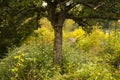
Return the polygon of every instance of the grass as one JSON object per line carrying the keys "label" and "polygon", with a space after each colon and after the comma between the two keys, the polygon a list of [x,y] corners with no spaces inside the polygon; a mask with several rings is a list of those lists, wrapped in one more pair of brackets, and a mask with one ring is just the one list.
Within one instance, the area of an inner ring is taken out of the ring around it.
{"label": "grass", "polygon": [[[83,34],[79,36],[78,35],[74,35],[74,39],[78,41],[72,42],[68,42],[68,40],[71,36],[68,35],[68,33],[64,34],[65,37],[63,41],[63,51],[62,56],[63,54],[62,61],[62,65],[60,66],[53,66],[53,51],[52,47],[53,47],[51,43],[52,43],[52,39],[46,42],[43,41],[45,41],[44,38],[48,40],[48,38],[47,34],[44,35],[41,42],[38,42],[39,41],[41,40],[40,37],[36,38],[37,40],[37,42],[32,42],[32,40],[31,40],[29,45],[23,45],[20,47],[15,47],[14,49],[10,50],[8,56],[0,61],[0,80],[120,80],[119,57],[120,59],[120,46],[118,45],[116,45],[120,43],[119,37],[118,37],[115,42],[114,36],[111,35],[106,37],[106,33],[105,35],[101,30],[97,30],[95,31],[89,35],[83,35]],[[75,33],[74,32],[70,34],[77,34],[79,34],[80,33],[76,31]],[[117,60],[118,62],[118,63],[116,62]],[[117,65],[117,67],[114,66]],[[44,33],[45,29],[43,32]],[[96,35],[97,33],[97,37]],[[102,45],[101,43],[102,41]]]}

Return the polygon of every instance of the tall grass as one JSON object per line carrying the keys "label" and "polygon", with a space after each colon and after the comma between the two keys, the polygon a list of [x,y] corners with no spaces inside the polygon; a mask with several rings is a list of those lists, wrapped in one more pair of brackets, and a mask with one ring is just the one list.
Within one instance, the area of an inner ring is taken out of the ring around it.
{"label": "tall grass", "polygon": [[[52,44],[51,44],[53,39],[48,39],[47,33],[45,29],[44,29],[42,33],[38,31],[37,35],[39,37],[33,36],[27,39],[27,40],[31,41],[27,43],[26,42],[20,47],[16,47],[13,49],[9,51],[9,55],[5,58],[0,61],[0,80],[119,80],[120,78],[120,69],[119,65],[120,51],[120,45],[118,45],[120,42],[120,38],[118,37],[115,38],[113,34],[115,33],[111,33],[110,35],[104,34],[102,30],[97,29],[93,31],[94,32],[89,35],[85,35],[84,31],[80,28],[74,32],[70,32],[71,35],[72,33],[72,36],[69,35],[69,32],[65,33],[64,34],[62,59],[62,63],[61,66],[53,66],[53,53]],[[44,32],[44,30],[46,34],[42,35]],[[52,33],[48,35],[52,35],[53,31]],[[79,31],[81,35],[77,35],[79,34]],[[73,41],[70,40],[71,37]],[[37,41],[33,41],[36,40],[37,38]]]}

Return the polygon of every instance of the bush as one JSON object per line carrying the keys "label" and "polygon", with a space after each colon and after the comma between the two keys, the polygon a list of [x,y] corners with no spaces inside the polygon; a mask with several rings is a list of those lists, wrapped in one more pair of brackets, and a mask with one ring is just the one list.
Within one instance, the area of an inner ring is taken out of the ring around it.
{"label": "bush", "polygon": [[[47,78],[47,75],[49,75],[50,70],[52,69],[52,51],[51,47],[45,44],[43,44],[45,45],[41,44],[36,45],[38,44],[34,45],[28,46],[23,46],[19,48],[16,48],[12,51],[10,51],[8,57],[4,58],[6,59],[1,60],[0,65],[0,79],[3,80],[9,80],[13,79],[11,80],[17,79],[24,80],[28,79],[26,80],[34,80],[42,78]],[[45,73],[49,73],[47,74]]]}
{"label": "bush", "polygon": [[[114,38],[114,33],[109,34],[111,35],[105,34],[101,31],[103,30],[97,29],[93,30],[93,31],[94,32],[89,35],[85,35],[84,30],[83,32],[81,28],[72,32],[70,32],[71,36],[68,36],[69,32],[65,33],[64,34],[64,42],[63,47],[62,62],[61,66],[54,66],[52,62],[53,57],[52,42],[53,37],[48,41],[46,40],[50,37],[47,34],[47,32],[51,35],[53,34],[49,31],[46,32],[46,28],[38,29],[36,34],[39,35],[36,37],[37,41],[38,42],[34,42],[35,35],[31,36],[31,38],[26,39],[25,45],[22,45],[22,46],[9,51],[9,55],[5,58],[1,60],[0,61],[0,80],[119,80],[120,78],[120,68],[119,64],[120,54],[120,45],[118,45],[120,41],[119,37]],[[69,44],[68,39],[72,36],[74,40],[75,38],[75,42]],[[27,43],[27,40],[31,40],[31,41]],[[81,35],[77,35],[79,34],[79,31]]]}

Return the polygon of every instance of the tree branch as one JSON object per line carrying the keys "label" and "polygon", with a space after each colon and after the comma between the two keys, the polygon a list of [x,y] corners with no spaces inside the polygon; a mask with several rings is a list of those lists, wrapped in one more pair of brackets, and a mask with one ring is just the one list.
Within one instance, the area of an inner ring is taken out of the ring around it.
{"label": "tree branch", "polygon": [[94,5],[90,3],[86,2],[82,0],[74,0],[74,2],[78,4],[82,4],[86,6],[95,10],[105,4],[104,2],[100,2],[96,5]]}
{"label": "tree branch", "polygon": [[77,15],[77,17],[72,14],[69,14],[69,12],[66,16],[67,19],[79,20],[82,19],[96,19],[109,20],[120,20],[120,16],[116,17],[110,16],[104,16],[96,15],[86,16],[78,17]]}

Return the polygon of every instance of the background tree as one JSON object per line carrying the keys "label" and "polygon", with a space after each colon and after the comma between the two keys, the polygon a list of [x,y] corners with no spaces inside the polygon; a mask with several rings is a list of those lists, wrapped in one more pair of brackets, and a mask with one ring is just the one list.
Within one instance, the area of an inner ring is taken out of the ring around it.
{"label": "background tree", "polygon": [[[11,40],[11,38],[13,39],[13,44],[17,44],[15,43],[17,40],[18,44],[22,39],[24,39],[26,35],[30,33],[30,31],[31,31],[37,27],[38,27],[38,20],[42,17],[46,17],[50,20],[54,30],[55,35],[53,53],[54,51],[54,58],[53,60],[54,64],[59,65],[61,64],[62,54],[62,32],[63,24],[66,19],[72,19],[77,23],[80,25],[82,25],[85,30],[89,32],[90,32],[91,26],[92,25],[98,21],[103,20],[107,20],[105,19],[112,20],[118,20],[120,17],[120,1],[118,0],[78,0],[11,0],[13,1],[7,0],[1,0],[0,3],[1,6],[0,7],[1,8],[0,15],[0,24],[1,22],[0,29],[1,27],[0,36],[1,41],[2,43],[4,39],[8,39]],[[37,24],[35,26],[31,28],[29,27],[22,27],[26,25],[32,24],[33,21],[33,24]],[[14,30],[14,33],[10,32]],[[24,32],[19,32],[19,31],[23,31]],[[47,5],[43,5],[43,3],[45,4]],[[5,36],[5,35],[9,35],[9,36]],[[20,36],[21,34],[21,37],[17,37]],[[12,37],[11,37],[10,37],[11,34]],[[5,32],[8,31],[9,31],[9,32]],[[17,35],[14,35],[15,34]]]}

